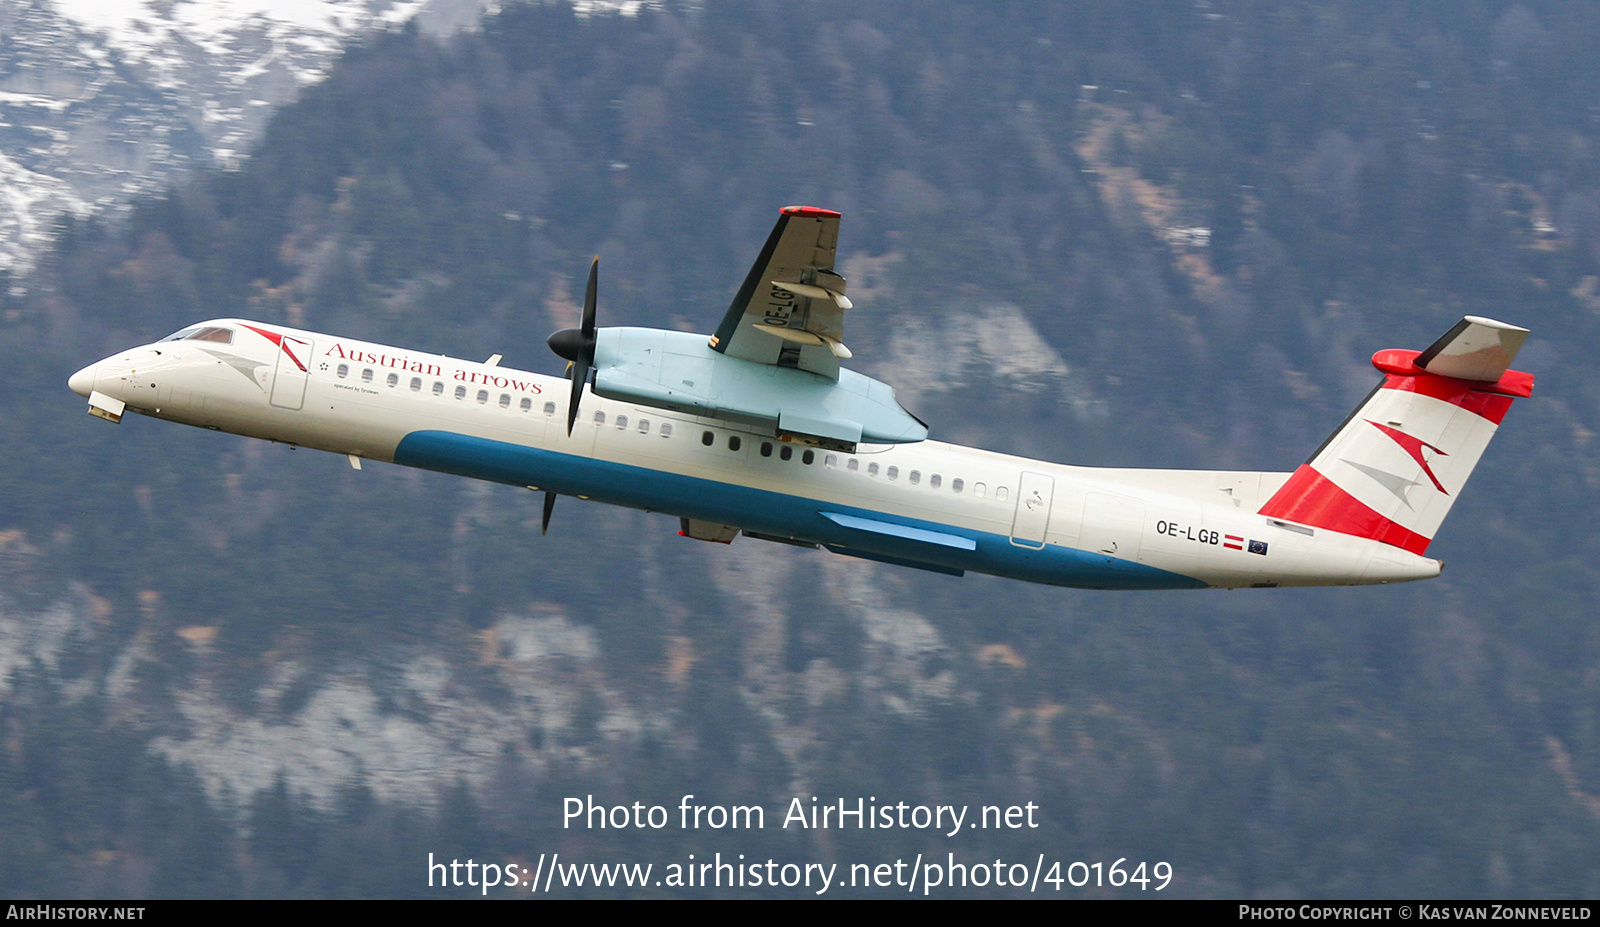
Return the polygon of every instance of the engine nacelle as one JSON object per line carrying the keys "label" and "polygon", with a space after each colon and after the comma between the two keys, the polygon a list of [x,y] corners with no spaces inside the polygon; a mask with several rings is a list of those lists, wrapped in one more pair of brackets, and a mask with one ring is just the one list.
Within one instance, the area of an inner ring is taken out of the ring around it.
{"label": "engine nacelle", "polygon": [[724,420],[765,430],[782,440],[853,453],[860,442],[890,444],[922,441],[928,436],[927,426],[897,403],[892,386],[843,368],[837,380],[799,369],[749,361],[712,351],[705,335],[644,328],[618,327],[597,330],[595,349],[595,392],[607,398]]}

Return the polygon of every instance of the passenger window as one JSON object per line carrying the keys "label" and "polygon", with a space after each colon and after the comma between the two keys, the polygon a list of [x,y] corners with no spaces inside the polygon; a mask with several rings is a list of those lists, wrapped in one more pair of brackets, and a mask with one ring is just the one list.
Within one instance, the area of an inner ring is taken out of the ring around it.
{"label": "passenger window", "polygon": [[477,393],[476,400],[479,404],[486,404],[489,397],[488,391],[480,389]]}
{"label": "passenger window", "polygon": [[510,408],[511,400],[510,394],[502,393],[499,398],[499,406],[502,408]]}
{"label": "passenger window", "polygon": [[850,458],[847,462],[847,470],[850,472],[857,472],[859,469],[859,461],[855,458]]}
{"label": "passenger window", "polygon": [[650,423],[648,419],[641,418],[638,423],[637,429],[640,434],[648,434],[650,431]]}
{"label": "passenger window", "polygon": [[714,434],[708,430],[702,432],[701,441],[702,445],[709,447],[714,443]]}
{"label": "passenger window", "polygon": [[458,400],[464,400],[467,393],[467,388],[463,385],[458,385],[454,393],[455,398]]}
{"label": "passenger window", "polygon": [[896,480],[899,474],[899,470],[897,466],[888,466],[886,473],[888,480]]}
{"label": "passenger window", "polygon": [[531,411],[532,407],[532,400],[528,397],[523,397],[520,401],[520,408],[522,412],[526,413]]}
{"label": "passenger window", "polygon": [[996,488],[996,499],[1000,501],[1005,501],[1008,497],[1008,491],[1007,487],[1001,486]]}
{"label": "passenger window", "polygon": [[399,379],[398,374],[390,373],[386,379],[386,385],[390,388],[394,388],[398,386]]}
{"label": "passenger window", "polygon": [[837,469],[837,456],[834,454],[827,454],[824,459],[824,464],[827,469]]}
{"label": "passenger window", "polygon": [[974,495],[978,498],[984,498],[986,490],[985,484],[982,482],[976,482],[974,485]]}
{"label": "passenger window", "polygon": [[963,480],[960,478],[953,479],[951,488],[953,492],[958,494],[963,491]]}
{"label": "passenger window", "polygon": [[670,422],[663,422],[660,427],[660,433],[662,437],[670,437],[672,433],[672,426]]}
{"label": "passenger window", "polygon": [[346,378],[349,372],[349,368],[348,364],[339,364],[335,371],[338,378]]}
{"label": "passenger window", "polygon": [[626,415],[618,415],[616,418],[616,428],[619,430],[624,430],[627,428],[628,420]]}
{"label": "passenger window", "polygon": [[871,462],[868,466],[867,470],[869,477],[877,477],[880,468],[878,462]]}
{"label": "passenger window", "polygon": [[550,416],[554,414],[556,410],[556,406],[554,402],[547,401],[544,405],[543,410],[543,415]]}
{"label": "passenger window", "polygon": [[803,452],[802,459],[802,463],[806,465],[811,465],[815,459],[814,450],[808,449]]}
{"label": "passenger window", "polygon": [[741,438],[737,435],[730,435],[728,441],[728,447],[730,451],[739,451],[742,443]]}
{"label": "passenger window", "polygon": [[761,457],[770,457],[774,446],[769,442],[763,441],[760,446],[759,451]]}
{"label": "passenger window", "polygon": [[605,424],[606,416],[603,411],[596,411],[593,415],[593,423],[598,426]]}
{"label": "passenger window", "polygon": [[361,375],[361,380],[366,383],[372,382],[374,375],[374,371],[370,368],[364,368]]}
{"label": "passenger window", "polygon": [[929,484],[931,488],[936,490],[940,488],[942,480],[941,476],[938,474],[934,474],[930,476]]}
{"label": "passenger window", "polygon": [[410,390],[416,392],[420,392],[422,386],[422,382],[421,378],[413,377],[410,382],[409,385]]}
{"label": "passenger window", "polygon": [[441,381],[435,381],[432,388],[432,394],[436,396],[442,396],[445,389],[445,384]]}
{"label": "passenger window", "polygon": [[913,485],[918,485],[920,481],[920,472],[917,470],[911,470],[908,475],[909,482]]}
{"label": "passenger window", "polygon": [[780,459],[786,461],[790,460],[793,455],[793,450],[792,446],[785,444],[780,451]]}

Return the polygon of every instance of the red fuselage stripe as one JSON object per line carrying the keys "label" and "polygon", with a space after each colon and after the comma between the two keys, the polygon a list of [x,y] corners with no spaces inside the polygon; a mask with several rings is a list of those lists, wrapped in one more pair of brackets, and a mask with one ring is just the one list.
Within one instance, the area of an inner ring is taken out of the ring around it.
{"label": "red fuselage stripe", "polygon": [[1374,539],[1419,555],[1423,554],[1431,539],[1399,525],[1364,504],[1307,464],[1300,466],[1259,512],[1263,515],[1346,534]]}

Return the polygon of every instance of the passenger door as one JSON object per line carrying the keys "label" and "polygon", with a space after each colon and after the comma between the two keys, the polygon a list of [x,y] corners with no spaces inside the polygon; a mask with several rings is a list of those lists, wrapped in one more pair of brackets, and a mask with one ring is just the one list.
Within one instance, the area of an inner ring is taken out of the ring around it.
{"label": "passenger door", "polygon": [[1011,536],[1011,544],[1036,550],[1043,549],[1050,515],[1054,484],[1053,478],[1047,475],[1024,471],[1021,476]]}
{"label": "passenger door", "polygon": [[281,337],[270,399],[271,405],[296,411],[303,407],[309,375],[308,371],[313,355],[313,342],[285,334]]}

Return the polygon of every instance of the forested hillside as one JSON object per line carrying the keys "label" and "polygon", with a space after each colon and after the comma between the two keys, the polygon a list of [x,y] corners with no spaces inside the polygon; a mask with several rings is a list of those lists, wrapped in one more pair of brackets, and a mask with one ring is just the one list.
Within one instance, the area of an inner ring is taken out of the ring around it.
{"label": "forested hillside", "polygon": [[[479,31],[443,42],[403,29],[351,50],[326,80],[283,111],[240,170],[197,177],[121,218],[63,221],[58,245],[34,274],[0,291],[0,486],[0,891],[8,895],[428,895],[426,856],[528,861],[555,849],[580,860],[668,862],[715,852],[789,861],[888,862],[925,853],[981,859],[1168,860],[1180,896],[1584,896],[1600,894],[1600,544],[1590,527],[1599,497],[1600,15],[1588,3],[1410,2],[781,2],[651,5],[632,16],[577,16],[567,4],[510,4]],[[239,315],[555,373],[545,335],[576,320],[588,257],[601,255],[600,322],[711,330],[784,204],[837,208],[857,367],[892,383],[937,438],[1074,463],[1292,470],[1374,384],[1373,350],[1422,347],[1467,313],[1533,328],[1519,365],[1540,378],[1534,399],[1518,403],[1433,548],[1442,578],[1394,588],[1131,594],[1044,588],[984,577],[948,578],[742,539],[730,547],[689,543],[671,519],[563,500],[542,538],[537,495],[265,444],[131,416],[116,429],[86,415],[64,380],[83,364],[205,318]],[[1040,828],[979,836],[778,829],[774,818],[794,795],[979,805],[1037,803]],[[769,827],[749,835],[562,829],[563,796],[675,806],[682,795],[768,808]]]}

